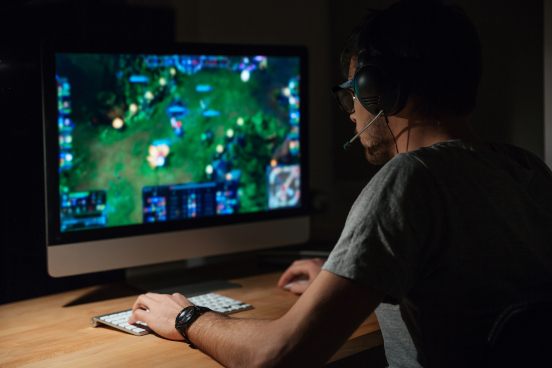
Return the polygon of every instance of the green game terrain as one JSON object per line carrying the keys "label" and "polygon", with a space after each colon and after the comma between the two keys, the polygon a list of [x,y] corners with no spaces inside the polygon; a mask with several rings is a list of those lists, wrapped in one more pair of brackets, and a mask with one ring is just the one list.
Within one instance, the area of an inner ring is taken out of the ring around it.
{"label": "green game terrain", "polygon": [[[239,213],[266,210],[266,170],[274,156],[274,152],[284,141],[289,129],[287,105],[279,103],[280,92],[290,79],[298,74],[297,66],[292,65],[273,71],[269,62],[266,69],[253,71],[248,82],[242,82],[239,72],[223,69],[205,69],[190,75],[166,68],[149,68],[136,56],[115,57],[111,55],[94,55],[95,59],[76,55],[58,61],[58,74],[67,78],[71,85],[72,119],[75,125],[73,133],[73,167],[61,174],[60,190],[67,193],[84,191],[107,190],[108,227],[142,223],[142,188],[146,186],[208,182],[213,180],[213,174],[209,175],[206,168],[218,159],[229,163],[229,170],[240,170]],[[152,167],[147,159],[150,147],[155,141],[165,141],[171,149],[163,167]],[[176,119],[182,122],[183,135],[179,136],[173,131],[167,109],[176,99],[186,107],[186,114]],[[140,75],[148,77],[148,83],[129,83],[130,75]],[[110,124],[117,116],[123,120],[124,128],[117,130]],[[196,85],[212,86],[212,91],[196,92]],[[207,110],[219,111],[221,115],[208,117],[202,114]],[[224,152],[217,152],[217,145],[222,145]],[[206,132],[212,132],[212,139],[206,138]]]}

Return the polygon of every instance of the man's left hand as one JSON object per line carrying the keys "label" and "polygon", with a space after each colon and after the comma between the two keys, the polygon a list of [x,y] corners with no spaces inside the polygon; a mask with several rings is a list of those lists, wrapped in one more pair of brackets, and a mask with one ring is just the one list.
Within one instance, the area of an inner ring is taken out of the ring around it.
{"label": "man's left hand", "polygon": [[127,323],[132,324],[138,321],[144,322],[156,333],[168,339],[175,340],[183,340],[182,335],[175,329],[175,321],[179,312],[186,307],[194,305],[182,295],[177,293],[171,295],[165,294],[148,293],[139,296],[132,309],[133,313]]}

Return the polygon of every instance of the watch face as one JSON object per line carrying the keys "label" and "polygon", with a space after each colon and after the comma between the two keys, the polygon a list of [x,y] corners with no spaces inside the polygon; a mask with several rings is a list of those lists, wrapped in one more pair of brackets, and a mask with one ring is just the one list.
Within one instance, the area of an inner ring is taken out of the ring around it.
{"label": "watch face", "polygon": [[179,314],[177,319],[179,324],[184,324],[188,322],[193,316],[195,313],[195,308],[192,306],[186,308]]}

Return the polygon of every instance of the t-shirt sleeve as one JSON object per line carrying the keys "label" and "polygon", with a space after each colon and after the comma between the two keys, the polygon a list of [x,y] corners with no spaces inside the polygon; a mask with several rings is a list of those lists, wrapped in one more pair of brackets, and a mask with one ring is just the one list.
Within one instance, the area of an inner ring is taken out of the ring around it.
{"label": "t-shirt sleeve", "polygon": [[443,209],[442,202],[433,178],[429,170],[422,162],[408,154],[403,154],[397,156],[383,167],[369,182],[355,202],[349,214],[342,234],[323,269],[338,275],[364,283],[384,293],[399,304],[413,286],[432,270],[427,267],[434,267],[434,262],[429,262],[434,256],[436,239],[440,237],[443,225]]}

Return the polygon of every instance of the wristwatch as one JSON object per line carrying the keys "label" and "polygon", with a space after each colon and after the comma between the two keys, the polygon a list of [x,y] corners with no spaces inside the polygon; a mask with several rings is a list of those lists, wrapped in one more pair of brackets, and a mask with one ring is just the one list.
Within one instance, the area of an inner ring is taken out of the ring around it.
{"label": "wristwatch", "polygon": [[200,316],[204,313],[212,310],[206,307],[190,306],[183,309],[177,316],[175,322],[175,327],[183,337],[185,342],[189,344],[193,349],[195,346],[188,338],[185,330]]}

